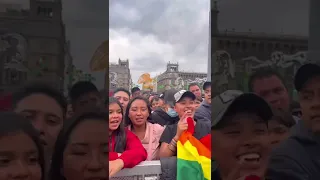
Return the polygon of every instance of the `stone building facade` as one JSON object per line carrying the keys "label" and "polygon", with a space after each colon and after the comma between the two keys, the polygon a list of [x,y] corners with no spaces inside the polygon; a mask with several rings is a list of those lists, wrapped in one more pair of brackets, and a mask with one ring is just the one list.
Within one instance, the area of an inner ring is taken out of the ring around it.
{"label": "stone building facade", "polygon": [[0,85],[1,91],[11,91],[17,88],[27,81],[42,80],[49,83],[62,90],[64,87],[64,77],[65,65],[64,61],[65,53],[65,27],[62,20],[62,4],[61,0],[48,1],[30,0],[30,7],[27,9],[18,9],[16,8],[10,9],[10,7],[17,7],[5,5],[9,8],[3,9],[0,13]]}
{"label": "stone building facade", "polygon": [[[117,88],[124,88],[128,90],[130,90],[132,85],[132,80],[129,65],[129,60],[123,60],[119,59],[118,62],[119,63],[113,63],[109,64],[109,72],[106,73],[105,78],[105,83],[109,83],[109,89],[112,91],[116,89]],[[109,81],[107,81],[108,79],[109,77]]]}
{"label": "stone building facade", "polygon": [[219,11],[215,2],[211,1],[211,19],[212,27],[216,27],[211,29],[211,38],[212,45],[211,47],[212,71],[211,77],[214,85],[213,92],[216,95],[228,89],[237,89],[247,91],[248,81],[249,76],[255,71],[261,68],[265,68],[270,67],[277,70],[284,78],[286,82],[291,94],[293,93],[293,76],[298,67],[307,61],[306,54],[308,47],[308,37],[279,34],[272,34],[248,32],[240,33],[233,29],[224,31],[218,30],[218,17]]}
{"label": "stone building facade", "polygon": [[161,92],[168,89],[172,88],[179,89],[187,89],[189,84],[192,82],[196,82],[197,83],[201,86],[207,79],[207,75],[206,73],[194,72],[188,72],[180,71],[179,68],[179,64],[177,63],[169,63],[171,62],[167,63],[167,68],[165,72],[157,76],[156,85],[157,92]]}

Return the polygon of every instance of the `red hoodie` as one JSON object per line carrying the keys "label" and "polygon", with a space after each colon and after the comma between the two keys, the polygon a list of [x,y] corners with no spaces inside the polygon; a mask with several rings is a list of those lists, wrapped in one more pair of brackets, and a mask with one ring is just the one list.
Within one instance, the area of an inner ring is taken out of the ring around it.
{"label": "red hoodie", "polygon": [[124,152],[119,157],[117,152],[114,152],[115,146],[115,135],[112,135],[111,140],[112,146],[112,150],[110,150],[109,155],[109,159],[110,161],[114,160],[119,159],[123,160],[124,164],[124,168],[131,168],[137,165],[141,162],[146,160],[147,158],[147,153],[141,142],[137,136],[127,129],[125,129],[127,138],[126,141],[126,148]]}

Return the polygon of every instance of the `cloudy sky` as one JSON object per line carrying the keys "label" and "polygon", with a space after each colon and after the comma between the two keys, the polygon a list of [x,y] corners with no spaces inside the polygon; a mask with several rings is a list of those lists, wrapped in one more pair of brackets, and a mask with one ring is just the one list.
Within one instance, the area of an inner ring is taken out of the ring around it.
{"label": "cloudy sky", "polygon": [[110,0],[109,27],[109,36],[110,40],[109,55],[111,62],[117,62],[119,58],[129,60],[133,83],[137,83],[139,76],[144,73],[150,73],[152,77],[165,71],[167,62],[178,62],[180,70],[198,72],[207,72],[207,61],[209,29],[209,0],[146,0]]}
{"label": "cloudy sky", "polygon": [[[119,58],[129,60],[134,83],[142,73],[150,72],[152,76],[165,71],[167,61],[179,62],[180,66],[180,70],[190,71],[207,72],[208,45],[209,7],[209,0],[120,0],[110,0],[109,32],[110,42],[110,62],[117,62]],[[295,0],[219,0],[218,5],[220,12],[218,25],[220,30],[231,29],[235,27],[236,31],[246,32],[250,29],[255,32],[278,33],[302,35],[307,35],[308,15],[308,5],[307,1]]]}
{"label": "cloudy sky", "polygon": [[[110,62],[117,62],[119,58],[124,59],[129,59],[134,84],[142,73],[149,72],[153,76],[164,71],[168,61],[180,63],[180,70],[199,72],[207,72],[208,43],[209,9],[209,0],[109,0],[109,5],[107,0],[65,0],[63,3],[63,15],[66,26],[67,39],[71,41],[71,52],[76,66],[86,72],[90,72],[88,66],[92,55],[97,47],[109,37],[110,41]],[[246,32],[250,29],[254,32],[277,33],[303,35],[308,35],[308,0],[219,0],[218,5],[220,11],[218,25],[220,30],[230,29],[234,28],[237,31]],[[101,89],[104,84],[104,73],[93,73],[97,79],[96,83]],[[28,4],[29,0],[0,0],[0,3],[7,2],[13,3],[15,2]],[[108,13],[109,15],[109,25],[108,22]]]}

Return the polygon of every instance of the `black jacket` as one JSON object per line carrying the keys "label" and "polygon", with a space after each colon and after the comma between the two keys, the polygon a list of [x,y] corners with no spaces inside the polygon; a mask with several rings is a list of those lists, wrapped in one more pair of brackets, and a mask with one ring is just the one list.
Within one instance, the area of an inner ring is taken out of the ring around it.
{"label": "black jacket", "polygon": [[179,117],[178,116],[176,117],[172,117],[168,115],[165,111],[160,108],[158,108],[152,113],[151,118],[152,119],[148,121],[154,124],[156,123],[162,125],[162,126],[166,125],[169,125],[177,123],[179,121]]}
{"label": "black jacket", "polygon": [[271,155],[269,167],[267,173],[268,179],[277,180],[320,180],[320,138],[310,132],[305,126],[302,120],[294,126],[292,130],[292,134],[289,138],[279,145],[279,147],[275,148]]}

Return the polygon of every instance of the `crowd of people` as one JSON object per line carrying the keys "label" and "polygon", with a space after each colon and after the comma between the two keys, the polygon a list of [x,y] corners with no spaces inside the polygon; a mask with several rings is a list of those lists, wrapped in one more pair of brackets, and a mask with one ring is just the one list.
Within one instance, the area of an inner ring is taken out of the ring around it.
{"label": "crowd of people", "polygon": [[[194,120],[195,128],[194,136],[198,139],[210,134],[211,116],[211,82],[205,82],[202,87],[195,83],[189,85],[189,90],[182,90],[170,89],[159,94],[141,91],[138,87],[131,88],[131,92],[123,88],[119,88],[114,91],[112,97],[109,98],[109,131],[112,143],[110,151],[110,161],[120,159],[125,163],[119,164],[120,168],[110,166],[111,176],[116,173],[124,167],[129,168],[133,167],[141,162],[146,160],[150,161],[175,156],[177,155],[177,142],[182,134],[188,127],[186,118],[190,117]],[[126,154],[131,154],[131,158],[122,159]],[[116,147],[120,147],[119,143],[123,145],[121,149],[116,149]]]}
{"label": "crowd of people", "polygon": [[[191,91],[170,89],[160,94],[143,92],[138,88],[133,88],[130,93],[127,89],[120,88],[108,95],[101,94],[93,83],[86,81],[79,81],[72,86],[67,99],[62,93],[44,82],[30,83],[14,92],[1,98],[0,109],[1,122],[0,155],[1,160],[0,175],[0,180],[9,178],[16,179],[23,179],[42,180],[46,179],[57,180],[106,179],[112,177],[124,168],[131,168],[144,161],[158,160],[163,157],[175,156],[177,151],[177,142],[182,132],[187,129],[186,117],[193,117],[196,130],[195,136],[200,138],[210,133],[210,117],[201,115],[210,114],[211,90],[211,82],[206,82],[204,86],[204,100],[199,85],[195,84],[190,85],[190,89],[196,89]],[[200,104],[200,100],[207,103]]]}
{"label": "crowd of people", "polygon": [[130,90],[119,88],[109,95],[101,94],[93,83],[86,81],[80,81],[73,85],[67,98],[59,91],[44,83],[33,83],[26,86],[1,99],[0,126],[0,179],[60,180],[107,179],[114,176],[124,168],[132,168],[144,161],[159,160],[177,156],[177,143],[182,133],[188,129],[187,117],[192,119],[195,127],[193,135],[197,140],[211,133],[212,157],[212,179],[231,180],[238,180],[247,178],[276,180],[280,179],[301,180],[315,180],[320,178],[320,173],[318,156],[320,124],[320,66],[316,64],[306,64],[299,68],[294,78],[294,85],[299,97],[297,102],[292,101],[285,81],[277,71],[270,68],[261,69],[253,73],[250,77],[248,85],[249,92],[244,92],[237,90],[227,90],[211,98],[211,82],[206,82],[201,86],[195,83],[189,84],[188,89],[170,89],[160,93],[143,92],[137,86]]}

